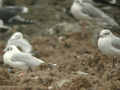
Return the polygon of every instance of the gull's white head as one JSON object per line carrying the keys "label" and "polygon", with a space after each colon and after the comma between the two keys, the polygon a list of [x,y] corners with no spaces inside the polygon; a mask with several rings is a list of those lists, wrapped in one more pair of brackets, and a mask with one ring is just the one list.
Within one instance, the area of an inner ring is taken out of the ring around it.
{"label": "gull's white head", "polygon": [[28,13],[28,8],[26,7],[22,7],[22,12],[24,13]]}
{"label": "gull's white head", "polygon": [[13,34],[11,38],[12,40],[16,40],[21,39],[23,38],[23,34],[21,32],[17,32]]}
{"label": "gull's white head", "polygon": [[103,29],[100,33],[100,35],[99,33],[100,38],[108,37],[113,35],[111,31],[107,29]]}
{"label": "gull's white head", "polygon": [[11,45],[7,47],[4,49],[4,52],[9,52],[14,51],[18,51],[17,47],[15,45]]}

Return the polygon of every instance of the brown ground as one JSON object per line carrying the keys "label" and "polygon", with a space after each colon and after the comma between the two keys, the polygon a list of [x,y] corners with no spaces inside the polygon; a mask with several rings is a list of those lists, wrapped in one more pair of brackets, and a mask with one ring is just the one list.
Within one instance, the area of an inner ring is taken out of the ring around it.
{"label": "brown ground", "polygon": [[[3,36],[5,40],[1,40],[0,41],[0,59],[1,57],[0,66],[0,85],[1,89],[0,90],[120,90],[120,75],[119,65],[115,68],[112,67],[112,58],[110,57],[103,56],[99,50],[97,48],[95,42],[90,41],[92,40],[90,33],[86,33],[85,31],[85,36],[83,36],[83,32],[70,32],[66,33],[63,35],[45,35],[44,32],[49,28],[58,23],[65,21],[68,23],[75,23],[75,20],[70,17],[64,13],[60,7],[63,7],[63,9],[67,7],[71,4],[72,0],[42,0],[38,0],[37,4],[33,9],[29,4],[31,4],[32,3],[24,2],[25,6],[26,4],[35,12],[33,13],[29,12],[31,13],[30,18],[35,19],[36,19],[41,22],[38,26],[34,25],[23,27],[16,31],[20,31],[24,33],[31,42],[32,43],[35,54],[35,56],[49,63],[57,64],[57,66],[55,67],[48,67],[48,65],[42,65],[34,70],[33,72],[25,73],[25,75],[21,77],[18,76],[21,70],[13,69],[13,71],[12,72],[8,72],[8,67],[4,66],[2,62],[2,55],[3,55],[2,51],[6,42],[6,41],[10,35],[5,34],[1,35],[1,39]],[[98,27],[94,26],[94,27],[91,26],[87,28],[87,30],[91,30],[96,28],[100,28],[102,27]],[[21,4],[20,2],[16,2],[17,4]],[[34,9],[35,8],[39,11],[35,11]],[[40,6],[37,8],[37,5]],[[23,1],[25,0],[21,0],[21,2]],[[30,32],[27,31],[29,30]],[[83,72],[85,73],[80,73]]]}

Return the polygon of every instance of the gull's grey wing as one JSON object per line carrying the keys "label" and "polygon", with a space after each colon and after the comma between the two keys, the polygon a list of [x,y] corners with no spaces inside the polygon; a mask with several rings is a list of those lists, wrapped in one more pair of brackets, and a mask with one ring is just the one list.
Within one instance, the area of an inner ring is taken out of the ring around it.
{"label": "gull's grey wing", "polygon": [[89,15],[89,16],[94,17],[101,17],[101,14],[103,14],[103,12],[97,8],[92,5],[88,3],[83,3],[82,6],[83,4],[82,8],[83,6],[82,12]]}
{"label": "gull's grey wing", "polygon": [[30,54],[24,53],[18,53],[20,54],[16,54],[12,56],[12,61],[18,61],[25,62],[27,65],[32,67],[33,66],[37,66],[45,62],[41,60],[36,58],[36,57],[31,56]]}
{"label": "gull's grey wing", "polygon": [[3,19],[2,21],[0,18],[0,28],[5,29],[12,29],[8,26],[4,25]]}
{"label": "gull's grey wing", "polygon": [[14,24],[18,25],[23,24],[34,24],[34,22],[32,20],[26,19],[23,18],[18,15],[16,16],[15,16],[11,18],[8,20],[8,24]]}
{"label": "gull's grey wing", "polygon": [[0,18],[5,20],[9,20],[10,18],[15,16],[20,13],[22,13],[23,9],[23,7],[19,7],[15,6],[11,7],[12,6],[8,7],[1,7],[0,10]]}
{"label": "gull's grey wing", "polygon": [[120,50],[120,38],[119,38],[115,36],[114,37],[112,41],[112,46],[115,48]]}
{"label": "gull's grey wing", "polygon": [[88,3],[84,3],[83,6],[82,12],[87,14],[91,17],[96,18],[101,18],[102,19],[109,24],[113,26],[113,25],[118,26],[117,22],[109,16],[104,13],[104,12],[92,5]]}

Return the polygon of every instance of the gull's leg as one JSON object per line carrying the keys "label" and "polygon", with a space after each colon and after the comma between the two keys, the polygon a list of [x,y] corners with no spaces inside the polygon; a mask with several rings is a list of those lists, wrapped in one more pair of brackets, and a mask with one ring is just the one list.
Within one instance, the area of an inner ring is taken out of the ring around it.
{"label": "gull's leg", "polygon": [[23,77],[25,74],[26,73],[32,72],[32,68],[30,67],[29,67],[26,72],[22,72],[17,76],[19,77]]}
{"label": "gull's leg", "polygon": [[86,27],[86,22],[83,22],[82,25],[82,31],[83,31],[81,35],[83,35],[80,37],[85,38],[86,34],[86,29],[85,25]]}
{"label": "gull's leg", "polygon": [[32,72],[32,68],[30,66],[25,72],[21,72],[18,76],[19,77],[23,77],[25,74],[26,73]]}
{"label": "gull's leg", "polygon": [[8,68],[8,72],[10,73],[13,72],[12,68]]}
{"label": "gull's leg", "polygon": [[28,72],[22,72],[17,76],[19,77],[23,77],[25,73],[27,73],[32,72],[32,68],[29,67],[27,71]]}
{"label": "gull's leg", "polygon": [[28,72],[32,72],[32,68],[30,66],[27,71]]}
{"label": "gull's leg", "polygon": [[118,61],[117,62],[117,57],[115,55],[112,60],[112,67],[115,68],[116,68],[116,65]]}
{"label": "gull's leg", "polygon": [[22,72],[17,76],[19,77],[23,77],[24,76],[24,72]]}
{"label": "gull's leg", "polygon": [[17,26],[13,26],[12,29],[12,31],[13,33],[17,31],[16,30]]}

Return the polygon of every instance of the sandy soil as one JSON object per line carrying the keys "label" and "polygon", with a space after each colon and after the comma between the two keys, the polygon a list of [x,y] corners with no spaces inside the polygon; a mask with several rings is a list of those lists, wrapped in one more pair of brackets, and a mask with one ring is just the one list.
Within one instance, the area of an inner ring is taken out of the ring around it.
{"label": "sandy soil", "polygon": [[[78,30],[78,32],[70,32],[62,34],[50,35],[46,34],[47,30],[57,23],[65,22],[70,23],[76,23],[76,21],[71,17],[64,13],[64,9],[69,7],[71,5],[72,1],[73,0],[36,0],[36,2],[32,3],[22,0],[20,1],[22,2],[16,2],[19,0],[16,0],[15,4],[24,5],[25,5],[29,6],[31,11],[28,15],[29,16],[25,15],[25,17],[29,17],[32,19],[39,21],[38,25],[22,26],[17,30],[23,32],[26,36],[33,46],[33,49],[36,57],[42,59],[48,63],[58,64],[54,67],[50,67],[47,65],[40,65],[42,66],[36,68],[33,72],[24,72],[24,76],[19,77],[19,73],[24,71],[22,71],[14,68],[12,72],[8,72],[8,67],[3,65],[3,58],[2,60],[3,50],[5,46],[7,38],[15,31],[10,31],[9,33],[5,34],[6,33],[0,35],[0,37],[4,39],[5,40],[0,40],[0,90],[119,90],[120,88],[120,68],[118,64],[116,68],[112,67],[112,57],[108,57],[101,54],[101,53],[97,48],[97,47],[94,41],[90,40],[94,37],[91,37],[89,30],[101,28],[102,27],[94,26],[94,28],[91,24],[84,33]],[[35,0],[29,0],[32,2]],[[79,26],[78,29],[80,29]]]}

